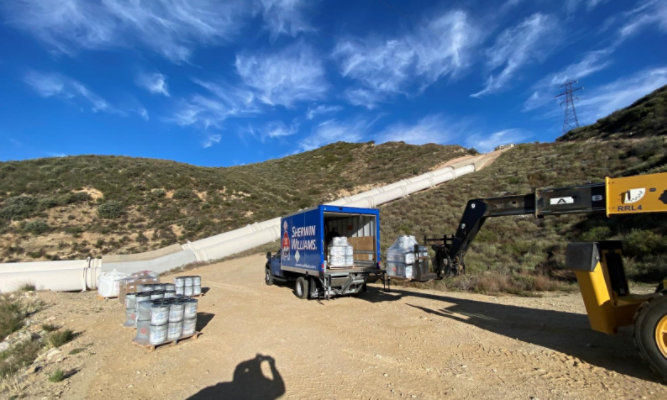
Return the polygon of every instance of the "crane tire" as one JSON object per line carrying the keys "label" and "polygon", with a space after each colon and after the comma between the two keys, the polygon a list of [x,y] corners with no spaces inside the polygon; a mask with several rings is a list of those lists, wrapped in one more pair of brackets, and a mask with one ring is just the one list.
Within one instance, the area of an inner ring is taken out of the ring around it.
{"label": "crane tire", "polygon": [[667,296],[662,295],[658,295],[643,303],[635,313],[633,338],[641,356],[649,365],[653,371],[665,381],[667,381]]}

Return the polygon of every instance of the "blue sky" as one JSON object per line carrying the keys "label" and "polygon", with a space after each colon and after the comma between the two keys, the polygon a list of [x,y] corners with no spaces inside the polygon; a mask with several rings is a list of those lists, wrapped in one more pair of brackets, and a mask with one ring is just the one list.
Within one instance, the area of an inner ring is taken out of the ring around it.
{"label": "blue sky", "polygon": [[1,161],[83,154],[106,154],[167,159],[207,166],[232,166],[282,157],[337,141],[381,143],[400,140],[410,143],[458,144],[484,151],[508,142],[552,141],[561,134],[563,114],[556,98],[562,81],[579,79],[577,110],[581,124],[589,124],[667,83],[667,2],[611,0],[404,1],[390,0],[326,1],[275,0],[239,1],[177,0],[21,0],[0,3],[0,157]]}

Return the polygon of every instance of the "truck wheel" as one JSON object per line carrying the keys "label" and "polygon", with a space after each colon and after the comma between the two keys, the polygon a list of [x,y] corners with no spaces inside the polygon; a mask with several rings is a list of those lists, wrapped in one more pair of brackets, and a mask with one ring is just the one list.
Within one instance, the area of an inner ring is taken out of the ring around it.
{"label": "truck wheel", "polygon": [[307,299],[308,297],[308,291],[309,287],[307,279],[303,277],[299,277],[296,281],[295,288],[295,292],[296,296],[302,299]]}
{"label": "truck wheel", "polygon": [[274,277],[270,269],[271,268],[265,268],[265,281],[266,285],[272,285],[274,282]]}
{"label": "truck wheel", "polygon": [[635,316],[634,329],[634,340],[641,356],[649,365],[662,379],[667,380],[667,296],[660,295],[653,298],[643,304],[640,307]]}

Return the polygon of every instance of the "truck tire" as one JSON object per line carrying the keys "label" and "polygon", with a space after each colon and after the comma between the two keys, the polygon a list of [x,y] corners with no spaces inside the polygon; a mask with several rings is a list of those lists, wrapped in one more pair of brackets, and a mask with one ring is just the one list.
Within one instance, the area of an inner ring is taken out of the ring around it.
{"label": "truck tire", "polygon": [[274,277],[269,267],[266,267],[265,270],[265,281],[266,285],[273,285],[274,281]]}
{"label": "truck tire", "polygon": [[303,299],[307,299],[308,297],[309,284],[307,279],[303,277],[299,277],[296,281],[295,286],[295,293],[297,297]]}
{"label": "truck tire", "polygon": [[642,358],[648,363],[652,370],[658,374],[662,379],[667,381],[667,296],[661,295],[653,298],[641,305],[635,315],[633,340]]}

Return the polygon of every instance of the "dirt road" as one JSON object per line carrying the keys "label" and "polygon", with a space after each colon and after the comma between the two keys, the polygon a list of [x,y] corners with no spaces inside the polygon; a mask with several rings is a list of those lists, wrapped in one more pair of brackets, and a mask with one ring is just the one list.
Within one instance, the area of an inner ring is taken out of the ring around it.
{"label": "dirt road", "polygon": [[[35,325],[51,321],[81,333],[74,341],[60,348],[62,352],[36,362],[39,372],[30,372],[21,384],[30,398],[105,399],[261,398],[312,399],[441,399],[445,398],[532,399],[667,398],[667,388],[653,377],[634,350],[629,329],[613,337],[590,331],[579,294],[555,295],[539,298],[501,297],[404,289],[385,294],[378,285],[359,297],[347,297],[324,301],[305,301],[294,297],[291,287],[263,285],[263,255],[255,255],[195,269],[192,273],[201,275],[203,286],[211,288],[199,303],[199,328],[204,334],[198,339],[152,351],[131,344],[133,329],[122,327],[123,307],[117,300],[98,300],[94,293],[42,293],[38,294],[50,306],[33,317]],[[74,374],[62,383],[50,383],[46,377],[58,367]]]}

